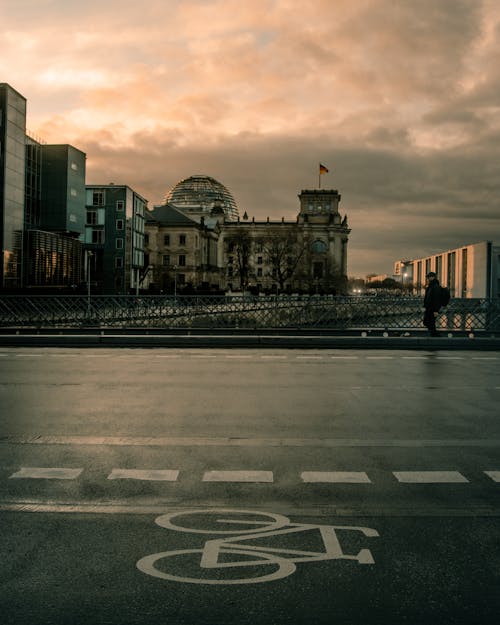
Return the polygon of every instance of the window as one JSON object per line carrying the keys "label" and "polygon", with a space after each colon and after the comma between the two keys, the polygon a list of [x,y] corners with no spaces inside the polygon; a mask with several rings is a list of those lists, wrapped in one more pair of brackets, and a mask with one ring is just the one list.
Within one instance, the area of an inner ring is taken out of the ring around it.
{"label": "window", "polygon": [[163,255],[162,260],[162,265],[165,266],[169,266],[170,264],[170,255]]}
{"label": "window", "polygon": [[104,243],[104,230],[100,229],[101,230],[92,230],[92,243],[96,244],[100,244]]}
{"label": "window", "polygon": [[186,255],[182,254],[178,256],[178,262],[179,266],[186,266]]}
{"label": "window", "polygon": [[87,210],[86,213],[86,224],[89,225],[95,225],[98,223],[97,216],[97,211],[93,210]]}
{"label": "window", "polygon": [[116,203],[116,211],[123,211],[124,209],[124,201],[122,200],[117,200]]}
{"label": "window", "polygon": [[104,191],[93,191],[92,198],[92,205],[95,206],[104,206]]}
{"label": "window", "polygon": [[320,240],[315,240],[312,245],[312,249],[313,253],[321,254],[326,252],[327,251],[327,247],[326,243]]}
{"label": "window", "polygon": [[229,277],[232,277],[233,275],[233,267],[231,266],[229,266],[227,272]]}
{"label": "window", "polygon": [[118,270],[119,269],[123,268],[123,258],[121,257],[115,257],[115,266]]}
{"label": "window", "polygon": [[263,257],[261,256],[260,255],[257,259],[257,263],[258,265],[262,265],[263,263]]}
{"label": "window", "polygon": [[258,268],[257,269],[257,277],[262,277],[263,273],[263,271],[261,267],[260,267]]}
{"label": "window", "polygon": [[78,171],[78,165],[74,162],[72,162],[71,165],[71,169],[74,171]]}
{"label": "window", "polygon": [[179,245],[186,245],[186,235],[182,234],[180,235],[179,236]]}
{"label": "window", "polygon": [[116,230],[123,230],[124,228],[124,220],[122,219],[117,219],[116,222]]}
{"label": "window", "polygon": [[77,192],[76,189],[72,188],[70,190],[70,194],[72,197],[76,197],[77,196]]}
{"label": "window", "polygon": [[165,236],[164,234],[164,246],[170,246],[170,235],[166,234]]}
{"label": "window", "polygon": [[144,237],[144,243],[145,245],[149,245],[149,234],[145,234]]}
{"label": "window", "polygon": [[117,238],[116,241],[115,245],[116,249],[123,249],[124,245],[124,239],[122,238]]}
{"label": "window", "polygon": [[233,256],[229,256],[228,259],[228,264],[231,265],[233,264]]}

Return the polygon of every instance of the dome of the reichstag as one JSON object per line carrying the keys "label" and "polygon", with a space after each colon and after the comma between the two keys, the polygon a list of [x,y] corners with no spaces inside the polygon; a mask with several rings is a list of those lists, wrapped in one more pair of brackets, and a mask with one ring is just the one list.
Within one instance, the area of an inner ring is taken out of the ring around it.
{"label": "dome of the reichstag", "polygon": [[163,203],[172,205],[186,213],[210,214],[210,211],[216,206],[222,207],[227,219],[233,221],[237,221],[239,215],[236,203],[232,195],[224,185],[213,178],[209,176],[201,175],[194,175],[177,183],[166,195]]}

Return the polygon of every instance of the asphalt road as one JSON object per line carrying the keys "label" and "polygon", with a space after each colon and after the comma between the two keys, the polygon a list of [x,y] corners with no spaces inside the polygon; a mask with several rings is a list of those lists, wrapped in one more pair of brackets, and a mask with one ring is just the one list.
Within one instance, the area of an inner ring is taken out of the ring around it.
{"label": "asphalt road", "polygon": [[3,565],[0,574],[0,611],[3,623],[59,624],[264,624],[496,624],[500,610],[500,351],[291,350],[75,349],[2,347],[0,353],[0,540]]}

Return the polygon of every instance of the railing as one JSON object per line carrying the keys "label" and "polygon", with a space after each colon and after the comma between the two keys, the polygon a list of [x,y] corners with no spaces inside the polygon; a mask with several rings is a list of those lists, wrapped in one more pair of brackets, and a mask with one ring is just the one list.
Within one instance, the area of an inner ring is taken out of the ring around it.
{"label": "railing", "polygon": [[[0,328],[7,328],[115,328],[202,329],[244,329],[253,330],[266,329],[329,330],[386,329],[409,330],[422,328],[422,297],[391,297],[274,296],[259,297],[247,296],[78,296],[30,296],[0,295]],[[439,315],[436,326],[443,330],[500,332],[500,301],[484,299],[452,299]]]}

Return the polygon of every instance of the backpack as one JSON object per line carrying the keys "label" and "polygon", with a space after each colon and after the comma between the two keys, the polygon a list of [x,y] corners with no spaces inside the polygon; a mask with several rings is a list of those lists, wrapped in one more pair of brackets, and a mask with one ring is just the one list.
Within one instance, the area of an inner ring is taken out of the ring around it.
{"label": "backpack", "polygon": [[450,292],[448,288],[446,287],[440,286],[440,305],[443,307],[447,306],[450,300]]}

